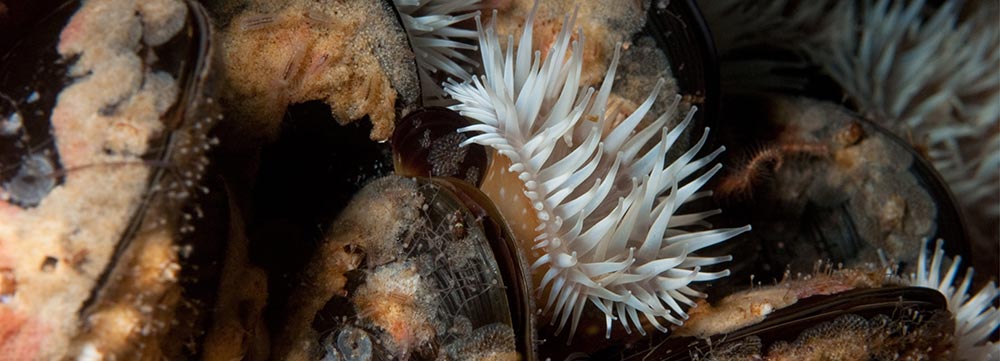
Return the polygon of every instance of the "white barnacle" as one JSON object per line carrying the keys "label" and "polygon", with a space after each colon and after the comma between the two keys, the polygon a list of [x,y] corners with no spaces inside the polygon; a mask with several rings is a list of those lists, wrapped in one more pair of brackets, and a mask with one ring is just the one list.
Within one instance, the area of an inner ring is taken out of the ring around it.
{"label": "white barnacle", "polygon": [[1000,355],[1000,345],[990,341],[990,337],[1000,326],[1000,311],[993,305],[998,296],[998,289],[995,283],[991,282],[970,298],[968,291],[972,280],[973,271],[971,267],[966,271],[964,279],[956,287],[954,283],[961,260],[960,256],[955,257],[954,261],[945,267],[944,260],[943,241],[938,240],[929,264],[927,254],[927,240],[922,245],[918,260],[916,273],[911,273],[905,281],[913,286],[932,288],[942,293],[955,320],[955,329],[954,333],[956,350],[955,359],[959,361],[996,360]]}
{"label": "white barnacle", "polygon": [[[672,162],[666,163],[668,151],[690,123],[695,111],[694,107],[673,130],[665,126],[679,107],[678,97],[664,114],[648,123],[642,121],[654,104],[663,82],[629,116],[617,120],[608,105],[621,48],[616,53],[599,90],[580,88],[584,44],[582,30],[572,42],[572,20],[566,21],[546,57],[532,48],[532,24],[536,10],[532,10],[515,51],[513,36],[502,47],[492,23],[484,28],[477,16],[484,75],[465,82],[448,81],[444,90],[458,103],[452,107],[480,123],[459,130],[473,135],[465,144],[476,143],[494,148],[498,154],[484,184],[506,177],[508,184],[496,187],[507,197],[491,194],[507,221],[534,225],[516,235],[535,249],[533,269],[540,280],[541,303],[561,330],[571,318],[570,340],[588,302],[605,314],[608,337],[615,319],[630,333],[630,323],[644,334],[640,313],[655,328],[667,332],[661,320],[680,325],[687,316],[683,305],[694,306],[692,298],[705,296],[691,287],[692,282],[711,281],[729,275],[728,270],[703,273],[702,268],[730,261],[732,256],[703,257],[694,253],[748,231],[750,227],[692,231],[692,226],[707,226],[706,218],[720,212],[715,210],[692,213],[678,212],[682,205],[711,193],[697,191],[721,168],[719,163],[702,172],[724,148],[696,159],[707,138],[708,128],[694,145]],[[526,208],[532,218],[515,221]],[[522,227],[512,224],[516,234]]]}
{"label": "white barnacle", "polygon": [[460,28],[455,25],[477,16],[481,0],[394,0],[414,51],[420,77],[424,91],[433,96],[442,96],[441,88],[432,75],[440,71],[449,76],[464,80],[472,76],[466,68],[476,63],[461,51],[474,51],[478,48],[470,42],[477,37],[476,31]]}

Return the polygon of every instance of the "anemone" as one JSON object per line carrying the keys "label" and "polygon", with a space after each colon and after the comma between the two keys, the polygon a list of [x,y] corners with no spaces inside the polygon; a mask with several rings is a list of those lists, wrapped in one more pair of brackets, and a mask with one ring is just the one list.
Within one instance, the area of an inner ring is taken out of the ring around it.
{"label": "anemone", "polygon": [[948,266],[944,262],[943,240],[938,240],[929,264],[927,254],[927,241],[924,240],[918,260],[916,273],[911,273],[906,280],[910,285],[938,290],[946,299],[949,309],[955,320],[955,346],[957,351],[955,359],[961,361],[994,360],[1000,357],[1000,345],[990,341],[990,335],[1000,327],[1000,311],[993,305],[998,296],[998,287],[991,281],[970,298],[968,292],[972,280],[973,270],[970,266],[963,279],[956,288],[954,284],[962,258],[958,255]]}
{"label": "anemone", "polygon": [[[841,85],[863,111],[882,121],[895,121],[924,133],[935,132],[934,128],[920,129],[933,120],[933,112],[950,102],[973,103],[962,93],[976,93],[991,90],[995,94],[1000,81],[995,76],[1000,54],[996,50],[997,33],[993,31],[975,31],[973,21],[959,22],[955,3],[945,2],[929,17],[923,16],[924,1],[894,1],[880,0],[873,3],[869,1],[850,10],[854,15],[854,21],[844,22],[841,34],[828,49],[813,50],[814,56]],[[982,104],[989,110],[995,115],[996,105]],[[968,114],[974,119],[987,114]],[[932,133],[930,142],[938,140]],[[973,107],[968,104],[959,108]]]}
{"label": "anemone", "polygon": [[1000,215],[1000,101],[1000,32],[993,16],[999,8],[996,1],[985,1],[983,8],[962,19],[955,2],[945,2],[935,9],[925,5],[924,1],[896,1],[880,0],[860,2],[851,9],[853,21],[846,22],[842,36],[827,48],[811,51],[812,55],[843,88],[862,113],[926,150],[926,156],[943,177],[970,218],[977,247],[995,252],[996,240],[988,229]]}
{"label": "anemone", "polygon": [[[721,147],[696,159],[707,139],[709,129],[685,152],[667,164],[667,153],[690,124],[697,107],[680,117],[680,96],[660,117],[643,122],[663,85],[661,80],[649,96],[630,114],[622,117],[609,103],[621,46],[617,49],[599,90],[580,88],[580,76],[583,65],[584,34],[580,30],[572,41],[574,16],[567,18],[546,56],[532,48],[532,32],[537,3],[527,19],[517,46],[512,36],[501,46],[493,21],[484,28],[478,16],[476,20],[484,74],[465,82],[447,81],[443,90],[459,103],[452,108],[479,123],[458,130],[471,136],[464,144],[474,143],[495,148],[494,165],[484,182],[507,182],[508,186],[490,195],[509,222],[524,214],[535,227],[518,236],[532,246],[539,296],[553,323],[559,321],[558,334],[570,320],[570,341],[588,302],[604,314],[608,338],[615,319],[630,333],[630,323],[644,335],[640,314],[657,330],[669,331],[659,320],[680,325],[687,316],[683,305],[694,306],[693,298],[706,296],[692,287],[692,283],[716,280],[730,274],[728,270],[706,272],[701,269],[732,260],[731,256],[702,257],[694,253],[750,230],[750,226],[712,230],[705,220],[719,210],[684,213],[680,207],[711,192],[697,191],[722,167],[718,163],[704,171],[725,148]],[[666,125],[676,116],[683,119],[671,130]]]}
{"label": "anemone", "polygon": [[462,79],[468,79],[472,76],[467,69],[475,64],[474,60],[461,51],[474,51],[478,48],[470,43],[478,36],[476,31],[460,28],[455,25],[477,16],[481,0],[393,0],[398,10],[403,24],[409,36],[415,54],[419,75],[424,93],[434,97],[443,95],[442,90],[435,77],[435,73],[442,72],[447,76]]}

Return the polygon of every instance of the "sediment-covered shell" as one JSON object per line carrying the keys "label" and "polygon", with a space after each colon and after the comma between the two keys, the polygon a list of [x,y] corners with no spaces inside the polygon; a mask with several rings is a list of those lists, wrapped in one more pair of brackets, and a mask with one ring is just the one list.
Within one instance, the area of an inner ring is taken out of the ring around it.
{"label": "sediment-covered shell", "polygon": [[395,120],[421,103],[420,90],[416,62],[405,31],[390,1],[352,0],[348,1],[312,0],[275,1],[263,0],[226,0],[207,3],[220,29],[220,47],[227,54],[223,59],[224,77],[223,100],[230,114],[226,130],[245,141],[231,145],[241,150],[272,141],[279,135],[282,119],[289,105],[317,101],[327,104],[336,122],[342,125],[363,119],[369,120],[372,125],[370,136],[372,140],[385,141],[391,135]]}
{"label": "sediment-covered shell", "polygon": [[182,339],[196,337],[201,316],[179,297],[188,268],[183,266],[199,210],[191,203],[204,189],[199,186],[208,161],[204,155],[214,142],[206,133],[217,118],[208,83],[212,59],[211,25],[199,3],[170,0],[142,2],[99,0],[84,2],[67,1],[44,15],[16,6],[5,8],[7,15],[28,28],[6,49],[0,65],[3,129],[0,140],[0,267],[17,284],[0,301],[0,353],[17,359],[112,358],[135,354],[136,349],[169,358],[186,355]]}
{"label": "sediment-covered shell", "polygon": [[[734,310],[743,310],[712,320],[718,323],[728,323],[726,331],[714,334],[666,338],[657,336],[632,344],[613,346],[594,355],[594,359],[611,359],[634,360],[649,358],[664,360],[723,360],[766,359],[793,360],[820,358],[890,360],[903,356],[932,359],[948,358],[952,351],[948,335],[953,327],[944,298],[935,290],[913,287],[864,288],[803,297],[787,307],[769,304],[777,293],[788,295],[789,288],[776,285],[733,295],[721,301]],[[749,313],[759,317],[744,317]],[[703,324],[707,322],[691,320]],[[722,308],[713,311],[723,312]]]}
{"label": "sediment-covered shell", "polygon": [[737,255],[733,271],[745,275],[734,281],[738,287],[752,274],[759,280],[780,279],[785,272],[808,273],[818,259],[853,266],[879,262],[878,251],[909,266],[916,261],[924,239],[947,239],[952,254],[967,254],[968,242],[961,217],[948,189],[926,162],[907,144],[890,133],[835,104],[791,96],[768,95],[762,96],[730,97],[726,114],[757,114],[761,116],[741,116],[722,131],[723,140],[744,151],[732,159],[727,172],[717,183],[715,197],[733,211],[727,219],[753,223],[757,230],[732,251]]}

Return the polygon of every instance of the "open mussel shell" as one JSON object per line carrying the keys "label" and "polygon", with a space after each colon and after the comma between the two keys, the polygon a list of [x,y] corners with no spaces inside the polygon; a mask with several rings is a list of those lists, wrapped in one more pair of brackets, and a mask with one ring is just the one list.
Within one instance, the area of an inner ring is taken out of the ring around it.
{"label": "open mussel shell", "polygon": [[[813,352],[825,355],[851,354],[868,359],[895,359],[901,350],[912,350],[916,353],[924,352],[933,358],[948,354],[950,340],[940,335],[950,335],[950,316],[945,298],[937,290],[915,287],[890,287],[858,289],[830,295],[812,296],[768,315],[764,321],[727,333],[700,338],[692,337],[670,337],[657,334],[640,342],[612,346],[593,355],[593,359],[612,359],[629,360],[652,359],[673,361],[715,359],[758,359],[771,356],[796,358]],[[749,302],[745,307],[761,307]]]}
{"label": "open mussel shell", "polygon": [[429,179],[443,191],[450,192],[452,196],[459,200],[461,205],[466,207],[488,241],[492,253],[493,261],[488,263],[495,263],[502,280],[503,290],[507,298],[507,305],[511,320],[511,325],[517,335],[516,348],[522,358],[528,360],[535,359],[534,340],[536,329],[533,312],[531,277],[525,257],[518,245],[517,240],[512,237],[508,226],[496,208],[486,195],[469,183],[451,178],[444,177]]}
{"label": "open mussel shell", "polygon": [[[924,239],[944,239],[951,248],[948,253],[968,257],[968,239],[961,215],[948,189],[930,165],[905,142],[884,129],[833,103],[781,95],[733,96],[728,99],[725,111],[734,119],[718,134],[730,149],[744,149],[730,156],[725,172],[715,183],[715,198],[721,202],[727,215],[725,222],[754,224],[754,229],[742,243],[726,245],[734,257],[733,274],[754,275],[759,280],[782,279],[784,272],[807,273],[819,259],[847,265],[879,264],[879,251],[906,267],[915,263]],[[744,277],[730,280],[738,286],[747,282]]]}
{"label": "open mussel shell", "polygon": [[205,190],[200,183],[207,166],[206,153],[214,142],[207,134],[220,113],[211,100],[212,34],[210,21],[197,1],[163,1],[156,7],[142,7],[131,2],[109,3],[67,1],[46,10],[44,16],[28,20],[42,11],[38,8],[4,7],[4,23],[25,24],[25,30],[0,50],[0,113],[0,237],[5,245],[0,250],[0,268],[18,284],[0,303],[0,317],[15,321],[0,323],[0,333],[13,336],[0,338],[0,350],[18,350],[13,358],[36,359],[76,358],[81,353],[109,358],[135,354],[136,350],[154,350],[165,358],[186,358],[190,351],[183,343],[201,334],[196,324],[203,321],[205,314],[183,311],[198,301],[179,297],[191,271],[185,262],[191,245],[213,235],[212,231],[192,236],[193,226],[204,213],[194,201]]}
{"label": "open mussel shell", "polygon": [[280,359],[346,359],[351,355],[365,359],[479,359],[485,357],[513,357],[534,358],[534,337],[529,290],[528,270],[503,221],[481,193],[466,182],[447,178],[408,178],[388,176],[374,181],[359,191],[330,228],[328,235],[301,277],[301,285],[290,298],[287,315],[271,356]]}

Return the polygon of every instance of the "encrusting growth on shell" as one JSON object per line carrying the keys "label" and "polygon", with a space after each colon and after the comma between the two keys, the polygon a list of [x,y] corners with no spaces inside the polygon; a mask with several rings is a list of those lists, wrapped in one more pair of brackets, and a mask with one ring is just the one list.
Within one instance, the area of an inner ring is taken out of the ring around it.
{"label": "encrusting growth on shell", "polygon": [[[477,16],[484,74],[467,82],[448,81],[444,90],[459,103],[452,108],[481,123],[458,130],[474,135],[464,144],[477,143],[494,148],[510,165],[494,171],[515,180],[516,188],[491,195],[509,221],[520,212],[534,216],[538,228],[518,235],[538,251],[533,268],[541,279],[538,291],[549,290],[542,301],[561,331],[569,319],[571,340],[588,301],[605,314],[608,338],[613,320],[617,320],[630,332],[630,321],[644,335],[640,313],[656,328],[667,333],[659,318],[678,325],[688,316],[680,304],[695,305],[691,298],[705,296],[689,286],[693,282],[716,280],[729,274],[728,270],[702,273],[701,268],[732,260],[731,256],[701,257],[692,253],[750,230],[750,226],[729,229],[690,231],[690,226],[709,226],[704,219],[720,212],[715,210],[692,213],[677,212],[682,205],[711,193],[697,191],[722,167],[718,164],[698,176],[694,174],[711,163],[725,148],[720,148],[701,158],[695,158],[705,143],[708,131],[687,151],[671,163],[665,163],[667,152],[693,119],[694,107],[673,130],[665,126],[679,107],[677,98],[667,112],[640,128],[662,85],[662,80],[646,100],[624,119],[613,117],[607,106],[620,54],[619,46],[599,91],[580,89],[584,36],[581,30],[571,41],[573,21],[568,19],[545,57],[531,47],[534,11],[529,15],[516,51],[512,36],[502,48],[493,23],[484,28]],[[516,202],[524,202],[529,208],[517,210]]]}
{"label": "encrusting growth on shell", "polygon": [[[278,136],[282,117],[289,105],[319,100],[329,105],[333,118],[342,125],[367,117],[373,125],[370,136],[374,140],[385,140],[391,135],[397,116],[397,106],[407,108],[416,103],[420,92],[417,73],[403,27],[395,19],[391,4],[375,1],[319,1],[307,0],[279,1],[256,0],[245,2],[245,8],[234,15],[228,26],[221,29],[219,46],[225,54],[223,60],[225,83],[223,98],[232,118],[240,120],[235,129],[246,142],[230,142],[249,146]],[[223,6],[224,1],[210,2],[214,6]]]}
{"label": "encrusting growth on shell", "polygon": [[947,301],[948,307],[955,320],[955,360],[965,361],[980,360],[996,360],[1000,355],[1000,344],[990,341],[990,337],[1000,326],[1000,310],[993,306],[1000,292],[995,283],[991,282],[970,298],[968,293],[972,278],[973,271],[971,267],[967,270],[964,278],[957,287],[953,284],[962,258],[958,255],[946,268],[944,262],[943,241],[938,240],[929,264],[927,254],[927,241],[922,245],[916,272],[909,275],[905,282],[915,286],[935,289],[942,293]]}

